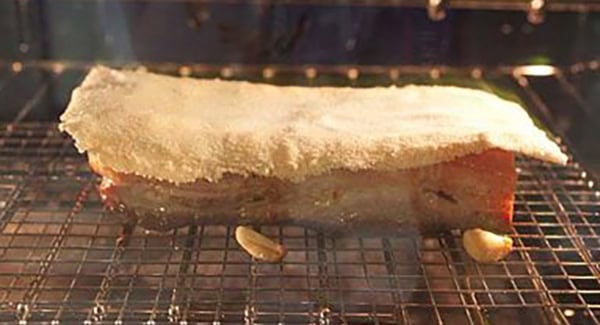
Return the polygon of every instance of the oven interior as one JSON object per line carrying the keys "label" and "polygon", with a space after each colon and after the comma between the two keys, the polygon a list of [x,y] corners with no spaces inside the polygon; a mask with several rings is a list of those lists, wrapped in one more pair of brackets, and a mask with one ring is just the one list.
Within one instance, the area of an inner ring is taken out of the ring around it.
{"label": "oven interior", "polygon": [[[325,1],[293,0],[278,2],[255,0],[160,1],[71,0],[39,1],[16,0],[0,2],[0,322],[112,324],[143,323],[282,324],[523,324],[600,324],[600,189],[597,176],[600,169],[600,3],[593,1],[458,0],[454,1],[368,0]],[[379,236],[333,236],[298,227],[260,227],[260,231],[284,244],[290,253],[278,264],[261,263],[249,257],[236,243],[230,226],[193,226],[159,234],[126,224],[103,209],[96,189],[99,179],[90,171],[85,157],[76,152],[71,139],[57,130],[57,118],[67,105],[70,94],[89,68],[98,63],[125,68],[143,67],[152,71],[181,76],[248,80],[278,84],[354,86],[421,84],[450,84],[483,89],[522,103],[570,157],[568,166],[557,166],[518,156],[514,224],[514,250],[506,260],[493,264],[478,264],[466,255],[457,231],[424,238],[415,233]]]}

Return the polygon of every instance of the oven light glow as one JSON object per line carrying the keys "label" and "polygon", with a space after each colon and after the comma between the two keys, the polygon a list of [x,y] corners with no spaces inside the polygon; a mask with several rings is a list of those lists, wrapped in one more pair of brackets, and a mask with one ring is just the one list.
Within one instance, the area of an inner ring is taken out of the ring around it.
{"label": "oven light glow", "polygon": [[234,72],[232,68],[230,67],[225,67],[223,68],[222,68],[220,73],[223,78],[231,78],[233,76]]}
{"label": "oven light glow", "polygon": [[12,70],[17,73],[22,71],[23,67],[23,64],[20,62],[13,62],[11,66]]}
{"label": "oven light glow", "polygon": [[188,66],[182,66],[180,67],[179,67],[178,71],[180,75],[180,76],[185,77],[189,77],[191,75],[192,71],[192,69]]}
{"label": "oven light glow", "polygon": [[317,76],[317,72],[316,68],[312,67],[310,67],[305,70],[305,76],[309,79],[313,79]]}
{"label": "oven light glow", "polygon": [[268,68],[264,68],[262,72],[263,78],[268,79],[270,79],[274,77],[275,75],[275,70],[273,68],[267,67]]}
{"label": "oven light glow", "polygon": [[514,69],[514,74],[524,76],[551,76],[557,74],[557,68],[553,66],[547,65],[527,65],[523,66],[520,66]]}
{"label": "oven light glow", "polygon": [[347,70],[347,77],[351,80],[356,80],[358,78],[359,74],[359,73],[358,69],[354,68],[351,68]]}

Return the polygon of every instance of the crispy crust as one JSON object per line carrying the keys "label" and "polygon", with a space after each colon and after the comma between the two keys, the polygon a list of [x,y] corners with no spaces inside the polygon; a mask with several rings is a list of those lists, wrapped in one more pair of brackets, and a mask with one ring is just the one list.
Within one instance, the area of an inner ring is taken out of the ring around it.
{"label": "crispy crust", "polygon": [[409,86],[401,88],[375,88],[363,89],[320,87],[282,87],[244,82],[177,78],[143,72],[119,71],[98,67],[92,70],[80,87],[75,90],[68,108],[61,118],[60,129],[72,134],[80,151],[88,151],[89,156],[120,173],[134,174],[177,183],[189,183],[198,180],[216,181],[226,175],[273,177],[294,182],[340,170],[352,171],[393,172],[403,169],[423,167],[496,148],[520,153],[551,162],[565,163],[567,158],[535,125],[520,106],[482,91],[453,87]]}

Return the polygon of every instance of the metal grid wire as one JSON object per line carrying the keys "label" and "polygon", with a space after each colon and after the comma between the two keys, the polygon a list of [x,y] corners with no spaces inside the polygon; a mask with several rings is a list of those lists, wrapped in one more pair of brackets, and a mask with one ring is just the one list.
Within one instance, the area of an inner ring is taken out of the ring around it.
{"label": "metal grid wire", "polygon": [[[0,126],[0,322],[116,324],[133,322],[160,323],[171,321],[183,324],[199,321],[217,324],[261,323],[276,324],[503,324],[509,322],[539,324],[567,323],[576,324],[600,323],[600,192],[588,174],[576,162],[560,167],[520,157],[517,162],[519,177],[515,206],[515,251],[502,262],[484,265],[473,262],[462,249],[459,233],[444,234],[437,238],[421,238],[414,236],[361,237],[333,237],[298,227],[262,227],[260,231],[278,240],[288,248],[289,254],[281,264],[270,264],[255,262],[239,248],[232,236],[232,228],[221,226],[195,226],[164,233],[155,233],[121,224],[119,219],[104,211],[96,190],[97,178],[91,174],[84,159],[74,151],[71,140],[57,131],[55,124],[27,121],[54,103],[44,99],[47,92],[57,90],[68,74],[72,84],[78,82],[86,70],[71,63],[6,64],[0,74],[0,104],[19,108],[14,122]],[[339,75],[352,83],[379,82],[383,79],[406,82],[433,78],[442,83],[446,70],[400,70],[400,79],[395,71],[352,68]],[[490,79],[509,85],[529,103],[543,105],[543,97],[527,82],[511,74],[465,71],[466,76],[480,81]],[[289,71],[281,74],[276,72],[258,74],[259,78],[271,79],[283,75],[320,82],[321,78],[335,78],[318,70]],[[28,71],[45,74],[24,99],[23,91],[7,93]],[[196,67],[171,68],[173,73],[206,75],[223,74],[223,67],[213,67],[213,72]],[[256,69],[234,69],[224,74],[242,71],[256,75]]]}

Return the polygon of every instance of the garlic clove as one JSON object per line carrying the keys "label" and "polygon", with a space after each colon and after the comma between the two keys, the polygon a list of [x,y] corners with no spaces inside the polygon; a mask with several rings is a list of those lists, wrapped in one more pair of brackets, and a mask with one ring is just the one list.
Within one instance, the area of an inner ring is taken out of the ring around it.
{"label": "garlic clove", "polygon": [[465,231],[462,238],[463,246],[469,255],[478,262],[487,263],[496,262],[506,257],[511,252],[513,244],[513,240],[508,236],[502,235],[498,235],[494,233],[477,228],[478,229],[470,229]]}
{"label": "garlic clove", "polygon": [[287,253],[287,251],[284,246],[277,243],[267,237],[248,227],[242,226],[238,226],[235,231],[235,236],[236,240],[241,247],[252,256],[257,259],[272,262],[280,262]]}

